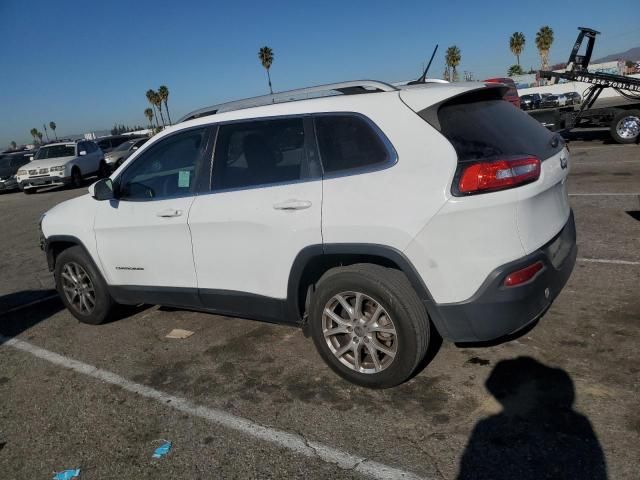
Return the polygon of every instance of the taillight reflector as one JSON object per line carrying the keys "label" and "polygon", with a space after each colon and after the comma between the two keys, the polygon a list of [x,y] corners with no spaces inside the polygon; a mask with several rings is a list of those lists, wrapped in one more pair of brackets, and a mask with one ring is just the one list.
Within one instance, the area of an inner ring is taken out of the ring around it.
{"label": "taillight reflector", "polygon": [[509,287],[520,285],[527,282],[533,278],[538,272],[544,268],[544,264],[540,261],[535,262],[535,263],[524,268],[511,273],[505,278],[504,282],[504,286]]}
{"label": "taillight reflector", "polygon": [[500,190],[510,188],[537,180],[540,176],[541,166],[540,160],[536,157],[532,156],[511,159],[479,162],[464,166],[458,182],[458,189],[460,193],[467,194]]}

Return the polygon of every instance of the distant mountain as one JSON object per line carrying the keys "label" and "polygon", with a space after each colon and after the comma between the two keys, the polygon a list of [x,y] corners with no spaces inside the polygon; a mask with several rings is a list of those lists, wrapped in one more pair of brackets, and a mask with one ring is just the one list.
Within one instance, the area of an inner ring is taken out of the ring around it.
{"label": "distant mountain", "polygon": [[614,61],[621,59],[635,61],[640,61],[640,47],[636,47],[628,50],[624,52],[612,54],[598,59],[596,60],[592,60],[591,63],[602,63]]}

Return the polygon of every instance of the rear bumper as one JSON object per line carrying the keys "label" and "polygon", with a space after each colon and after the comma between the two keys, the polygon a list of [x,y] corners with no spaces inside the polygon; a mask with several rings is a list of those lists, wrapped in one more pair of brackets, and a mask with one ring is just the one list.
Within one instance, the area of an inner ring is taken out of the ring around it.
{"label": "rear bumper", "polygon": [[[569,219],[563,228],[550,242],[531,254],[497,268],[488,277],[476,293],[467,301],[445,304],[426,304],[427,309],[442,336],[452,342],[479,342],[499,339],[522,330],[541,317],[550,306],[567,282],[574,267],[577,255],[576,234],[573,212],[571,212]],[[503,282],[508,274],[532,264],[541,260],[545,267],[530,282],[514,287],[504,287]]]}

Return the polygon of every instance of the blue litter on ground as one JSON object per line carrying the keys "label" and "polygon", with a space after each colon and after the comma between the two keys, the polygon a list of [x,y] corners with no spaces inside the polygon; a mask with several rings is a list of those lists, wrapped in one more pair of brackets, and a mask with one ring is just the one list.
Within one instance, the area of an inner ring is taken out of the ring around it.
{"label": "blue litter on ground", "polygon": [[80,474],[80,469],[71,469],[69,470],[62,471],[54,474],[53,480],[71,480],[75,478],[78,478]]}
{"label": "blue litter on ground", "polygon": [[160,458],[168,454],[171,449],[172,445],[172,443],[168,441],[164,441],[163,444],[154,451],[153,458]]}

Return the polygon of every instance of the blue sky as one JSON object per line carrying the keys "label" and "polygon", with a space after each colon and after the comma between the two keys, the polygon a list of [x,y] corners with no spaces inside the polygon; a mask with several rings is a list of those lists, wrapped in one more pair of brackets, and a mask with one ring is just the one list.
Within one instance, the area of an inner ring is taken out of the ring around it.
{"label": "blue sky", "polygon": [[418,2],[360,1],[207,1],[48,1],[0,0],[1,39],[0,44],[0,148],[14,140],[20,143],[30,140],[29,130],[52,120],[57,123],[59,136],[110,128],[114,123],[147,124],[143,112],[148,106],[144,92],[165,83],[170,89],[169,106],[174,119],[193,109],[227,100],[267,93],[266,75],[257,58],[258,47],[269,45],[276,55],[271,71],[275,91],[340,80],[370,78],[391,81],[415,78],[436,43],[441,44],[429,76],[442,76],[445,47],[455,44],[462,50],[461,70],[473,71],[476,79],[503,74],[515,60],[508,48],[508,37],[515,31],[522,31],[528,40],[521,61],[524,68],[540,65],[534,42],[535,33],[541,25],[551,25],[556,35],[550,58],[552,63],[566,60],[580,25],[601,30],[594,58],[640,45],[637,0],[561,2],[422,1]]}

